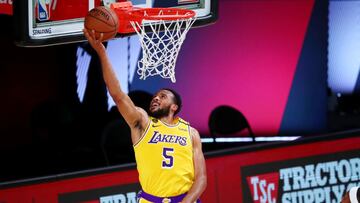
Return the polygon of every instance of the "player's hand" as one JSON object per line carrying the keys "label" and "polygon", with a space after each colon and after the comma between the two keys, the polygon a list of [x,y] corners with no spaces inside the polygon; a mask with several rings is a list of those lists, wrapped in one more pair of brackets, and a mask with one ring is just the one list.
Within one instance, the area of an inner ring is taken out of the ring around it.
{"label": "player's hand", "polygon": [[99,55],[102,53],[105,53],[106,50],[104,45],[102,44],[103,34],[102,32],[97,40],[94,30],[91,30],[83,29],[84,34],[87,39],[88,40],[90,44]]}

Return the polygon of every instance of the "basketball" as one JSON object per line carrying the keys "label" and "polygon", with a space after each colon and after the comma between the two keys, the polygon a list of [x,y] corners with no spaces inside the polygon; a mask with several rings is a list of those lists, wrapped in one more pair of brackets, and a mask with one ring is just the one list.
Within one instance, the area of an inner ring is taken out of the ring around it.
{"label": "basketball", "polygon": [[100,38],[100,33],[103,33],[103,37],[102,41],[105,41],[114,38],[117,33],[119,24],[118,22],[118,18],[114,11],[113,11],[109,8],[103,6],[99,6],[94,8],[88,12],[85,18],[84,22],[84,26],[88,31],[94,30],[95,32],[96,39]]}

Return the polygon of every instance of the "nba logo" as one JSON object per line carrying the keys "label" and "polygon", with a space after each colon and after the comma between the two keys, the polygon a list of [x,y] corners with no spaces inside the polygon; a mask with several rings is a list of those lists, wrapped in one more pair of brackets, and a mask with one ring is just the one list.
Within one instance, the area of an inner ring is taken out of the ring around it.
{"label": "nba logo", "polygon": [[51,0],[38,0],[37,3],[37,19],[40,21],[45,21],[50,19],[50,6]]}

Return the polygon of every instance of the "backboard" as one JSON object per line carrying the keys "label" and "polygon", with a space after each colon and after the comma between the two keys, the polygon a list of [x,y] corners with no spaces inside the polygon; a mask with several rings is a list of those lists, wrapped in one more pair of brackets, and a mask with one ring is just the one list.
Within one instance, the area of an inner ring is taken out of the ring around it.
{"label": "backboard", "polygon": [[[48,46],[68,43],[79,42],[85,40],[82,32],[83,26],[84,18],[88,11],[93,8],[101,5],[110,6],[115,0],[33,0],[21,0],[19,1],[14,1],[14,14],[15,43],[19,46],[27,47]],[[218,0],[131,0],[134,7],[149,8],[166,7],[185,8],[195,10],[197,19],[193,27],[203,26],[215,22],[217,19],[218,7],[217,9]],[[124,35],[117,34],[117,38],[135,34],[131,33]]]}

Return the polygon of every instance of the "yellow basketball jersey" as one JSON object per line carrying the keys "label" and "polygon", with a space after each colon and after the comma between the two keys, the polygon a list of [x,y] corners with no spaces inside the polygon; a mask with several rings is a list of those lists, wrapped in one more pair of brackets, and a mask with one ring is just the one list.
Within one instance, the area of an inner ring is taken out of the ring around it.
{"label": "yellow basketball jersey", "polygon": [[134,145],[134,148],[137,165],[137,169],[139,173],[139,178],[142,188],[145,192],[158,197],[167,197],[179,195],[189,191],[193,183],[194,179],[193,150],[189,124],[180,118],[177,119],[177,124],[173,125],[169,125],[157,119],[150,117],[149,125],[140,141]]}

